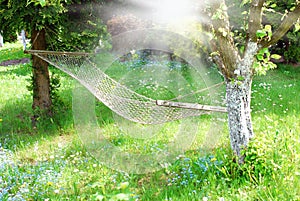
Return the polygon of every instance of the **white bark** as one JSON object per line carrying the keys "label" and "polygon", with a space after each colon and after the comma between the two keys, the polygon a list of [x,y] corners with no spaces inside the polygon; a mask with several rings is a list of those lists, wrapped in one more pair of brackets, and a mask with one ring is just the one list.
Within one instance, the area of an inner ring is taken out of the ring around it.
{"label": "white bark", "polygon": [[4,45],[3,36],[1,34],[2,31],[0,31],[0,47],[3,47]]}
{"label": "white bark", "polygon": [[252,72],[251,71],[254,60],[254,56],[258,50],[257,44],[253,42],[249,42],[243,59],[238,65],[234,72],[238,80],[228,80],[226,84],[227,101],[228,119],[230,135],[231,142],[231,146],[233,150],[239,159],[239,163],[243,163],[244,157],[241,153],[242,149],[246,148],[251,138],[255,137],[254,136],[251,117],[251,111],[250,107],[251,99]]}
{"label": "white bark", "polygon": [[251,81],[242,83],[238,82],[228,82],[226,86],[227,98],[228,121],[229,125],[230,135],[231,146],[234,152],[239,158],[239,163],[243,163],[243,157],[241,153],[243,148],[247,147],[250,139],[254,136],[251,118],[250,102],[251,96]]}

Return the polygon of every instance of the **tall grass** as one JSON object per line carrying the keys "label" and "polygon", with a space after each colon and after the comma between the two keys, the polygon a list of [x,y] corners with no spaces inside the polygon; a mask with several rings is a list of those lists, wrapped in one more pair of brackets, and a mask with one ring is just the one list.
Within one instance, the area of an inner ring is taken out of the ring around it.
{"label": "tall grass", "polygon": [[[36,129],[31,129],[31,94],[26,87],[29,83],[31,72],[31,64],[0,67],[0,200],[152,200],[300,200],[300,101],[300,69],[286,65],[280,65],[277,70],[272,70],[265,76],[255,78],[253,84],[252,114],[256,137],[245,151],[247,156],[243,165],[237,165],[231,152],[226,126],[220,130],[215,135],[203,137],[205,129],[199,130],[191,148],[156,172],[139,175],[123,172],[119,172],[109,168],[93,158],[82,144],[73,126],[72,107],[72,88],[74,84],[71,78],[57,70],[51,68],[51,72],[60,75],[61,87],[58,93],[60,102],[55,107],[55,115],[50,119],[42,119]],[[135,139],[118,130],[115,125],[115,118],[109,109],[100,103],[96,103],[96,110],[99,117],[98,122],[108,140],[125,151],[153,153],[167,143],[178,127],[178,122],[173,122],[165,126],[156,137],[145,142]],[[21,46],[10,44],[8,49],[0,49],[0,61],[28,57],[21,52]],[[208,149],[203,150],[203,141],[213,140],[219,138],[215,146],[211,147],[207,143]],[[207,127],[210,122],[209,117],[202,117],[202,121]]]}

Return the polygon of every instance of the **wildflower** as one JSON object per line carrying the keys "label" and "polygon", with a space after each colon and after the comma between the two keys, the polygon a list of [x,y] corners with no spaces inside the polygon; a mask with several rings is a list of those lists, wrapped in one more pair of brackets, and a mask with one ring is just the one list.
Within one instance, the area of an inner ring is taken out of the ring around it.
{"label": "wildflower", "polygon": [[56,194],[59,194],[60,190],[58,189],[54,190],[55,195]]}
{"label": "wildflower", "polygon": [[213,158],[211,158],[211,162],[213,162],[217,160],[215,157]]}
{"label": "wildflower", "polygon": [[53,186],[53,182],[49,182],[51,181],[47,182],[48,187],[49,186]]}

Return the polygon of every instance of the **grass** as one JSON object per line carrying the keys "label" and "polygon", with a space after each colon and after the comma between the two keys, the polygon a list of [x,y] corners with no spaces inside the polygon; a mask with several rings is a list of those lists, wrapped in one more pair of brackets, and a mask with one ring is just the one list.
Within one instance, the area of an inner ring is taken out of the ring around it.
{"label": "grass", "polygon": [[[161,164],[165,167],[157,171],[139,175],[122,171],[117,171],[102,164],[88,153],[88,149],[82,145],[74,127],[72,112],[72,88],[75,84],[72,79],[55,69],[51,68],[51,72],[59,75],[61,84],[58,93],[59,98],[54,108],[55,114],[51,119],[42,119],[36,129],[31,128],[31,94],[26,87],[29,83],[31,68],[30,63],[5,67],[0,66],[0,128],[0,200],[135,200],[235,200],[300,200],[300,98],[298,94],[300,90],[300,69],[286,65],[281,65],[275,70],[271,71],[265,76],[255,78],[253,84],[252,114],[255,132],[256,136],[246,151],[247,155],[245,164],[240,166],[233,162],[226,126],[219,128],[218,132],[207,132],[211,123],[210,116],[202,117],[197,131],[191,147],[175,159]],[[122,150],[137,153],[159,155],[168,141],[174,139],[174,134],[184,122],[172,122],[160,127],[149,128],[120,120],[107,108],[102,103],[96,103],[96,113],[99,117],[98,122],[103,133],[110,142]],[[5,48],[0,49],[0,61],[29,57],[22,53],[21,45],[15,44],[6,44]],[[125,66],[122,72],[119,68],[117,76],[128,73],[128,79],[132,76]],[[143,139],[134,139],[146,130],[154,133],[144,133]],[[137,132],[135,136],[128,135],[133,129]],[[114,74],[115,69],[107,69],[108,73]],[[147,91],[139,87],[140,93],[147,93]],[[193,120],[187,120],[187,126]],[[222,115],[215,118],[224,119]],[[210,147],[211,140],[215,146]],[[126,84],[134,83],[129,80]],[[218,139],[215,145],[214,139]],[[121,67],[116,64],[116,68]]]}

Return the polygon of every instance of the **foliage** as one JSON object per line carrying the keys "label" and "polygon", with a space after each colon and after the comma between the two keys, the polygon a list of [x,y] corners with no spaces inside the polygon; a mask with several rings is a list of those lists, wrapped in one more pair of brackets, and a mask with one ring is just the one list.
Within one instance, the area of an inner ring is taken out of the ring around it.
{"label": "foliage", "polygon": [[[109,35],[106,27],[101,20],[98,15],[98,11],[100,6],[97,4],[87,3],[85,4],[73,4],[67,7],[68,11],[62,21],[63,21],[62,25],[51,28],[50,27],[48,31],[47,40],[52,49],[62,51],[60,50],[69,51],[83,51],[81,50],[89,51],[93,50],[103,42],[109,40]],[[109,48],[109,44],[103,44],[102,48]]]}
{"label": "foliage", "polygon": [[296,63],[300,62],[300,39],[299,41],[300,35],[300,31],[296,31],[292,32],[289,32],[286,36],[288,39],[289,46],[285,52],[283,54],[286,61],[286,62],[291,63]]}
{"label": "foliage", "polygon": [[64,3],[68,3],[68,1],[53,0],[45,1],[28,1],[22,0],[24,1],[2,1],[0,5],[0,11],[1,13],[0,22],[3,28],[3,31],[19,30],[26,29],[30,34],[33,28],[39,30],[45,27],[45,26],[58,23],[60,19],[60,15],[66,11],[64,7],[63,8]]}
{"label": "foliage", "polygon": [[[245,39],[247,38],[247,34],[248,20],[247,16],[249,12],[250,1],[242,1],[242,2],[234,0],[229,0],[225,2],[228,4],[228,13],[230,22],[232,26],[232,31],[234,35],[235,44],[239,49],[242,54],[244,52],[245,44]],[[276,2],[272,1],[266,1],[263,11],[264,12],[262,24],[263,24],[264,28],[258,31],[256,36],[261,39],[265,37],[272,38],[272,30],[276,29],[279,25],[284,17],[286,16],[287,12],[293,10],[295,7],[295,1],[293,0],[283,1],[281,0]],[[296,23],[294,29],[290,29],[284,37],[277,42],[274,46],[269,49],[272,54],[277,54],[283,56],[286,62],[297,63],[299,57],[296,55],[299,55],[299,39],[298,41],[299,35],[297,32],[297,27],[300,23]],[[260,67],[267,67],[267,69],[271,69],[275,66],[269,61]],[[239,15],[242,14],[243,18]]]}
{"label": "foliage", "polygon": [[280,58],[280,56],[275,54],[271,55],[268,48],[262,48],[256,55],[256,60],[258,60],[254,63],[253,68],[255,70],[256,74],[261,75],[266,75],[266,72],[271,69],[273,69],[277,67],[277,65],[270,61],[271,58],[276,59]]}
{"label": "foliage", "polygon": [[[300,61],[299,56],[299,38],[299,28],[298,30],[299,25],[299,21],[298,21],[293,28],[289,30],[285,36],[280,40],[278,42],[275,47],[271,47],[271,52],[274,53],[282,55],[284,58],[285,62],[290,63],[296,63]],[[294,9],[295,7],[295,1],[290,0],[288,1],[276,1],[276,3],[268,5],[268,9],[266,9],[266,13],[265,18],[266,23],[272,23],[273,27],[277,28],[282,20],[282,18],[286,15],[286,11],[287,12]]]}
{"label": "foliage", "polygon": [[[106,28],[97,15],[98,9],[99,7],[91,3],[93,1],[61,0],[36,0],[28,1],[25,0],[21,1],[2,1],[0,5],[0,22],[5,35],[11,35],[10,33],[25,29],[30,36],[31,31],[35,29],[37,30],[46,29],[47,33],[47,42],[48,46],[51,46],[52,50],[79,50],[95,48],[101,38],[103,41],[107,36]],[[103,1],[99,0],[98,3]]]}
{"label": "foliage", "polygon": [[3,36],[4,43],[5,42],[9,42],[7,43],[15,42],[17,39],[17,35],[15,31],[13,30],[9,31],[5,31],[2,36]]}

